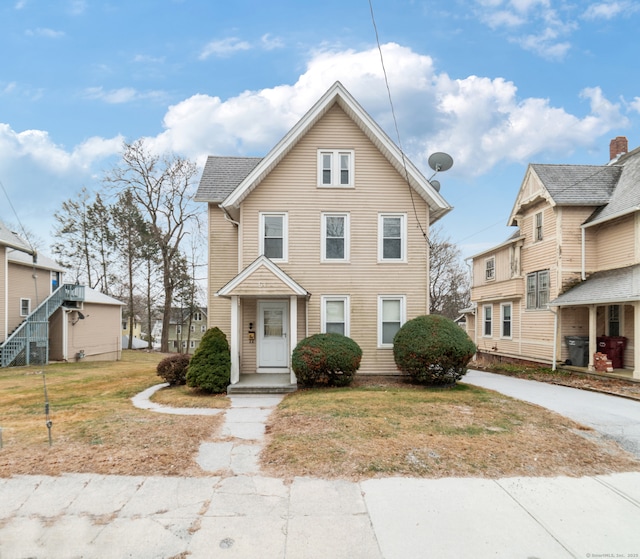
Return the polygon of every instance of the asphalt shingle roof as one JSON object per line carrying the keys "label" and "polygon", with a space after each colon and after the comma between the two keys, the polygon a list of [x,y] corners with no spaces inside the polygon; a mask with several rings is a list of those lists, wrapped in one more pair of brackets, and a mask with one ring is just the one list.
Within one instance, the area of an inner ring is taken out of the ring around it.
{"label": "asphalt shingle roof", "polygon": [[565,165],[533,164],[531,166],[557,205],[588,205],[599,206],[609,203],[617,183],[622,173],[622,167],[618,166]]}
{"label": "asphalt shingle roof", "polygon": [[0,245],[12,247],[17,249],[31,252],[29,245],[14,233],[7,228],[1,221],[0,224]]}
{"label": "asphalt shingle roof", "polygon": [[586,280],[562,294],[550,303],[550,306],[565,306],[593,304],[619,303],[623,301],[640,301],[640,264],[628,267],[609,270],[595,273]]}
{"label": "asphalt shingle roof", "polygon": [[221,202],[227,198],[235,189],[250,173],[262,159],[258,157],[237,157],[209,156],[206,162],[196,195],[195,200],[201,202]]}

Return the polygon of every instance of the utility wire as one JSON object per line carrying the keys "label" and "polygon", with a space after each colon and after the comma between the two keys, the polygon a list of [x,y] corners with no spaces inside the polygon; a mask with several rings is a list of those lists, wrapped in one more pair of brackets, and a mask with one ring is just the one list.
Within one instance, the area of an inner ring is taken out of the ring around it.
{"label": "utility wire", "polygon": [[385,65],[375,18],[372,0],[368,0],[369,4],[371,17],[375,35],[383,73],[393,120],[399,149],[401,154],[402,163],[408,188],[417,224],[426,242],[431,247],[430,241],[425,230],[422,226],[418,216],[407,167],[405,154],[403,148],[393,102],[387,73]]}

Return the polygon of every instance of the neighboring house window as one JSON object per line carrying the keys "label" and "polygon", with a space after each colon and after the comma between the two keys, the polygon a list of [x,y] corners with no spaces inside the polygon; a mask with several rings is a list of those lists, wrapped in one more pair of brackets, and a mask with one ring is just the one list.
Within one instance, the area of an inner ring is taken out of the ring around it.
{"label": "neighboring house window", "polygon": [[181,335],[182,331],[181,325],[177,325],[176,328],[176,333]]}
{"label": "neighboring house window", "polygon": [[54,292],[60,285],[60,272],[54,271],[51,272],[52,292]]}
{"label": "neighboring house window", "polygon": [[502,303],[501,306],[501,337],[506,338],[511,338],[512,311],[512,307],[511,303]]}
{"label": "neighboring house window", "polygon": [[190,331],[193,333],[195,333],[195,325],[192,324],[190,327]]}
{"label": "neighboring house window", "polygon": [[206,331],[206,327],[205,325],[201,325],[201,333],[204,333]]}
{"label": "neighboring house window", "polygon": [[380,296],[378,299],[378,347],[393,347],[393,340],[395,335],[405,321],[405,311],[406,302],[404,296]]}
{"label": "neighboring house window", "polygon": [[30,313],[30,299],[26,298],[21,298],[20,301],[20,316],[27,317]]}
{"label": "neighboring house window", "polygon": [[321,256],[323,261],[348,261],[349,257],[349,214],[322,214],[322,251]]}
{"label": "neighboring house window", "polygon": [[178,347],[177,342],[175,339],[173,342],[173,347],[176,348]]}
{"label": "neighboring house window", "polygon": [[526,309],[533,309],[546,308],[549,300],[549,270],[544,271],[540,271],[528,274],[527,277],[527,302]]}
{"label": "neighboring house window", "polygon": [[492,305],[483,305],[483,337],[492,337]]}
{"label": "neighboring house window", "polygon": [[319,150],[318,155],[318,185],[325,187],[352,187],[354,184],[353,178],[354,170],[354,152],[351,150]]}
{"label": "neighboring house window", "polygon": [[492,257],[485,260],[485,278],[487,281],[496,279],[495,278],[495,257]]}
{"label": "neighboring house window", "polygon": [[122,325],[122,330],[127,330],[127,322],[123,322]]}
{"label": "neighboring house window", "polygon": [[620,336],[620,305],[610,305],[608,308],[608,327],[609,336]]}
{"label": "neighboring house window", "polygon": [[191,349],[195,348],[195,342],[194,340],[190,340],[190,347]]}
{"label": "neighboring house window", "polygon": [[182,341],[182,348],[185,349],[186,349],[187,345],[186,339],[185,341]]}
{"label": "neighboring house window", "polygon": [[349,296],[322,296],[322,333],[338,333],[349,337]]}
{"label": "neighboring house window", "polygon": [[539,241],[543,240],[543,214],[544,213],[540,212],[535,214],[535,241]]}
{"label": "neighboring house window", "polygon": [[194,315],[194,321],[198,322],[202,321],[202,313],[198,312],[195,312]]}
{"label": "neighboring house window", "polygon": [[380,214],[379,219],[379,261],[389,261],[402,262],[406,261],[406,214]]}
{"label": "neighboring house window", "polygon": [[287,261],[287,213],[264,213],[260,215],[260,252],[268,258],[275,261]]}

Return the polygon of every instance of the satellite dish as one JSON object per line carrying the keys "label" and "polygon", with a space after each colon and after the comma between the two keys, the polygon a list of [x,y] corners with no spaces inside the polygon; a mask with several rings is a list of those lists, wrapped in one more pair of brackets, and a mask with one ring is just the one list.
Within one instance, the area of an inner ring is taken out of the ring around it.
{"label": "satellite dish", "polygon": [[440,191],[440,182],[437,180],[432,180],[430,182],[433,188],[438,192]]}
{"label": "satellite dish", "polygon": [[441,152],[436,152],[431,155],[428,160],[428,164],[435,172],[446,171],[452,167],[453,163],[453,159],[449,154]]}

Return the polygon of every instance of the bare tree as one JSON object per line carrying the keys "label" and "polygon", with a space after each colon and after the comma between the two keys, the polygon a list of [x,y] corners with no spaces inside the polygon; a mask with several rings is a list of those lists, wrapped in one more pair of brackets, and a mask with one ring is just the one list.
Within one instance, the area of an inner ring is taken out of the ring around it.
{"label": "bare tree", "polygon": [[440,228],[436,227],[431,230],[430,239],[430,252],[429,256],[430,268],[429,288],[430,292],[430,313],[442,315],[454,320],[459,314],[460,310],[468,306],[470,302],[470,280],[468,271],[462,261],[460,251],[456,245],[451,242],[450,238],[444,237]]}
{"label": "bare tree", "polygon": [[151,153],[142,139],[129,144],[125,144],[122,162],[111,170],[105,177],[105,182],[119,189],[128,189],[150,227],[151,234],[161,255],[161,263],[164,297],[163,325],[161,343],[161,351],[168,351],[168,340],[171,309],[176,283],[173,273],[177,260],[180,255],[180,245],[189,230],[190,222],[198,220],[199,210],[192,202],[192,197],[197,169],[195,162],[173,155],[162,156]]}

